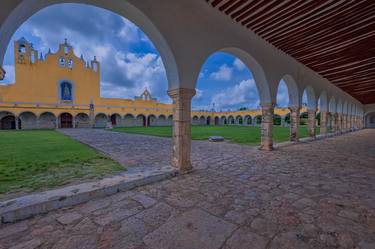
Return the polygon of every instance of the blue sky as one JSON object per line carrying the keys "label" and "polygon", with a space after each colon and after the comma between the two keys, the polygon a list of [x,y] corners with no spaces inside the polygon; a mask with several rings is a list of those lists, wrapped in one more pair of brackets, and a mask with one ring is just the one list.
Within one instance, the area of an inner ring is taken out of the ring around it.
{"label": "blue sky", "polygon": [[[160,55],[146,35],[135,25],[123,17],[109,11],[91,6],[78,4],[60,4],[43,9],[30,18],[16,31],[8,47],[4,62],[4,66],[7,72],[7,78],[0,83],[7,83],[14,82],[14,72],[13,41],[23,37],[32,42],[35,49],[45,55],[50,47],[52,52],[56,51],[59,43],[63,42],[65,37],[72,46],[77,56],[83,55],[85,59],[92,59],[95,55],[101,63],[101,97],[111,97],[132,98],[140,93],[147,87],[156,98],[163,102],[172,102],[166,93],[167,89],[167,83],[165,71]],[[215,53],[209,57],[203,66],[197,84],[197,93],[193,100],[193,109],[212,109],[214,104],[216,110],[235,110],[241,107],[258,108],[259,104],[259,96],[250,70],[238,59],[230,54],[222,53]],[[280,84],[277,100],[279,106],[287,106],[288,96],[285,84]]]}

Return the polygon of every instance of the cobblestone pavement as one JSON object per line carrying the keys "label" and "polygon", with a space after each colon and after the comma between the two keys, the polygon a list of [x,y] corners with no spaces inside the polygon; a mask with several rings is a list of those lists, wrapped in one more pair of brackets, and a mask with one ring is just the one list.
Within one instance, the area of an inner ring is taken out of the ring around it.
{"label": "cobblestone pavement", "polygon": [[[375,249],[375,130],[363,130],[358,132],[314,142],[280,148],[272,152],[263,152],[250,147],[221,143],[193,142],[194,172],[150,185],[138,188],[132,191],[120,193],[73,207],[55,211],[13,224],[8,224],[0,226],[0,248],[45,248],[66,249],[117,248],[204,249],[219,248],[223,249],[292,248],[342,248]],[[131,158],[138,158],[143,153],[148,160],[159,159],[158,163],[166,161],[170,145],[167,139],[118,134],[118,140],[112,140],[115,146],[124,138],[129,139],[128,154]],[[147,149],[131,149],[131,144],[138,145],[140,139]]]}

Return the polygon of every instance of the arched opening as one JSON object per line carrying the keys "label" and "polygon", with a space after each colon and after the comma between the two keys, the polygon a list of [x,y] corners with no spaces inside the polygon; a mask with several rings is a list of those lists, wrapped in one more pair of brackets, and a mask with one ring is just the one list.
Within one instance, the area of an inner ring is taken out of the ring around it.
{"label": "arched opening", "polygon": [[141,126],[145,127],[147,125],[147,121],[145,115],[141,114],[140,114],[136,117],[136,121],[135,126]]}
{"label": "arched opening", "polygon": [[331,97],[330,102],[329,100],[328,113],[328,127],[327,127],[329,132],[335,132],[336,120],[336,112],[337,106],[336,102],[335,97]]}
{"label": "arched opening", "polygon": [[233,125],[235,124],[235,120],[233,116],[229,116],[228,119],[228,124]]}
{"label": "arched opening", "polygon": [[244,124],[247,125],[251,125],[252,123],[252,117],[250,115],[246,115],[244,118]]}
{"label": "arched opening", "polygon": [[127,127],[135,126],[135,119],[133,115],[131,114],[126,114],[124,117],[124,126]]}
{"label": "arched opening", "polygon": [[195,125],[199,125],[200,124],[199,117],[197,116],[193,116],[192,120],[192,124]]}
{"label": "arched opening", "polygon": [[[290,141],[294,141],[295,142],[299,140],[300,134],[300,123],[299,119],[300,115],[300,104],[301,100],[300,100],[298,88],[296,83],[292,76],[286,75],[280,80],[277,93],[276,100],[277,107],[285,108],[289,108],[290,111],[289,116],[289,137]],[[274,137],[278,134],[274,133]]]}
{"label": "arched opening", "polygon": [[106,114],[102,113],[100,113],[95,116],[95,120],[94,124],[95,128],[105,128],[107,124],[108,119]]}
{"label": "arched opening", "polygon": [[156,125],[156,121],[157,121],[155,116],[153,115],[149,115],[147,118],[147,126],[154,126]]}
{"label": "arched opening", "polygon": [[236,119],[235,123],[238,125],[243,125],[243,120],[242,116],[238,115],[237,117],[236,115]]}
{"label": "arched opening", "polygon": [[159,115],[158,119],[157,120],[157,125],[160,126],[166,126],[167,124],[166,120],[166,116],[164,115]]}
{"label": "arched opening", "polygon": [[19,116],[19,129],[36,129],[38,128],[37,123],[37,117],[34,113],[30,112],[26,111],[28,112],[22,112]]}
{"label": "arched opening", "polygon": [[56,127],[56,117],[53,113],[49,112],[45,112],[41,114],[40,113],[39,120],[39,128],[42,129],[55,129]]}
{"label": "arched opening", "polygon": [[10,112],[6,111],[1,111],[0,114],[0,129],[3,130],[11,130],[16,129],[16,118],[14,114]]}
{"label": "arched opening", "polygon": [[371,112],[367,114],[366,113],[365,120],[365,127],[368,128],[375,128],[375,112]]}
{"label": "arched opening", "polygon": [[300,115],[300,125],[304,126],[308,124],[308,112],[302,112]]}
{"label": "arched opening", "polygon": [[78,113],[75,118],[75,127],[78,128],[91,128],[89,115],[85,113]]}
{"label": "arched opening", "polygon": [[281,126],[282,121],[282,117],[278,114],[274,114],[273,123],[273,125],[280,126]]}
{"label": "arched opening", "polygon": [[117,113],[113,113],[115,114],[112,114],[110,118],[111,118],[111,123],[113,127],[120,127],[122,126],[122,122],[121,115]]}
{"label": "arched opening", "polygon": [[73,128],[73,116],[69,113],[62,113],[61,115],[60,113],[59,119],[60,123],[59,128]]}
{"label": "arched opening", "polygon": [[209,115],[206,120],[206,125],[210,125],[211,123],[211,118]]}
{"label": "arched opening", "polygon": [[219,117],[216,116],[214,119],[214,122],[215,126],[219,125],[220,124],[219,119],[220,121]]}
{"label": "arched opening", "polygon": [[206,118],[203,116],[201,116],[199,120],[199,124],[201,125],[205,125],[206,123]]}
{"label": "arched opening", "polygon": [[227,118],[224,116],[222,116],[220,120],[220,124],[223,125],[227,125]]}
{"label": "arched opening", "polygon": [[169,115],[167,120],[167,124],[168,126],[172,126],[173,124],[173,115]]}
{"label": "arched opening", "polygon": [[260,125],[262,122],[262,115],[256,115],[255,118],[255,123],[256,125]]}

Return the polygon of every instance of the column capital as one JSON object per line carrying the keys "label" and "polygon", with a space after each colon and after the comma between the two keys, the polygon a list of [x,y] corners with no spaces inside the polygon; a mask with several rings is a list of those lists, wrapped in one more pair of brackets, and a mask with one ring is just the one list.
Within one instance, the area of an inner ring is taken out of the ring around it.
{"label": "column capital", "polygon": [[5,69],[1,66],[0,67],[0,80],[3,80],[5,77],[6,73]]}
{"label": "column capital", "polygon": [[192,98],[196,93],[196,90],[194,89],[182,88],[178,88],[176,89],[168,90],[167,92],[168,94],[172,99],[178,97],[184,97],[188,98],[188,97]]}

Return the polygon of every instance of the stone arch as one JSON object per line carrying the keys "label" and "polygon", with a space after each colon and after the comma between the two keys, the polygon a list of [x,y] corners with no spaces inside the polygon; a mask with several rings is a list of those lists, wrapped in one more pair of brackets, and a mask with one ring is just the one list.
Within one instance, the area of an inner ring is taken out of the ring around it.
{"label": "stone arch", "polygon": [[167,125],[166,121],[167,119],[165,115],[162,114],[158,116],[157,121],[157,125],[160,126],[165,126]]}
{"label": "stone arch", "polygon": [[55,129],[56,127],[57,119],[55,115],[51,112],[44,112],[40,114],[38,120],[39,118],[39,128],[42,129]]}
{"label": "stone arch", "polygon": [[217,52],[222,52],[227,53],[236,57],[242,61],[247,67],[251,72],[255,82],[259,96],[260,104],[267,103],[271,103],[271,99],[270,88],[263,67],[257,62],[253,56],[252,56],[246,51],[240,48],[234,47],[226,47],[214,51],[210,51],[205,58],[201,65],[200,69],[197,73],[195,82],[197,82],[199,76],[199,72],[201,71],[204,64],[208,58]]}
{"label": "stone arch", "polygon": [[332,96],[329,102],[329,104],[328,109],[330,113],[336,113],[337,109],[336,101],[334,96]]}
{"label": "stone arch", "polygon": [[227,120],[226,116],[222,116],[220,119],[220,125],[227,125]]}
{"label": "stone arch", "polygon": [[199,119],[199,124],[201,125],[205,125],[206,123],[206,117],[202,115]]}
{"label": "stone arch", "polygon": [[314,89],[310,86],[307,86],[304,91],[305,93],[306,91],[307,101],[307,109],[310,110],[316,110],[317,108],[317,100],[316,98]]}
{"label": "stone arch", "polygon": [[11,130],[16,129],[16,116],[12,112],[6,111],[0,111],[0,129],[3,130]]}
{"label": "stone arch", "polygon": [[124,114],[124,121],[123,119],[124,126],[128,127],[135,126],[135,119],[134,115],[130,114],[126,114],[125,116]]}
{"label": "stone arch", "polygon": [[75,117],[75,127],[78,128],[91,128],[89,115],[85,113],[78,113]]}
{"label": "stone arch", "polygon": [[321,112],[324,111],[322,112],[327,112],[328,110],[328,98],[326,92],[323,91],[320,95],[319,100],[319,108]]}
{"label": "stone arch", "polygon": [[147,124],[147,120],[145,115],[144,114],[141,114],[137,115],[137,116],[135,120],[135,126],[141,126],[145,127]]}
{"label": "stone arch", "polygon": [[19,128],[22,129],[36,129],[38,128],[37,121],[37,115],[34,113],[30,111],[26,111],[21,113],[20,112],[19,119]]}
{"label": "stone arch", "polygon": [[220,125],[220,118],[217,116],[215,116],[214,119],[214,124],[215,126]]}
{"label": "stone arch", "polygon": [[173,115],[172,114],[168,116],[167,123],[168,126],[172,126],[173,124]]}
{"label": "stone arch", "polygon": [[342,114],[343,110],[343,104],[341,99],[339,99],[337,104],[336,111],[337,113]]}
{"label": "stone arch", "polygon": [[273,121],[273,125],[275,125],[280,126],[282,123],[282,119],[281,115],[277,114],[274,114]]}
{"label": "stone arch", "polygon": [[166,70],[169,88],[170,89],[179,88],[174,84],[180,84],[180,79],[178,71],[178,67],[173,53],[166,39],[159,30],[154,19],[154,21],[148,16],[128,1],[123,0],[123,1],[110,0],[106,1],[84,0],[52,0],[38,1],[20,0],[17,5],[13,4],[8,5],[14,6],[9,15],[5,17],[0,28],[0,32],[2,35],[0,37],[0,67],[3,63],[6,50],[12,36],[21,25],[29,18],[40,10],[52,5],[62,3],[70,3],[87,4],[109,10],[128,19],[136,25],[147,35],[159,52]]}
{"label": "stone arch", "polygon": [[233,116],[231,114],[228,118],[228,124],[231,125],[235,124],[235,120]]}
{"label": "stone arch", "polygon": [[375,112],[370,112],[366,114],[365,117],[365,128],[375,128]]}
{"label": "stone arch", "polygon": [[121,115],[117,113],[114,113],[110,116],[112,127],[121,127],[123,124]]}
{"label": "stone arch", "polygon": [[206,125],[210,125],[211,123],[211,117],[209,116],[207,116],[206,121]]}
{"label": "stone arch", "polygon": [[157,119],[155,115],[151,114],[147,116],[147,126],[153,126],[157,125]]}
{"label": "stone arch", "polygon": [[73,128],[73,115],[69,113],[65,112],[63,112],[58,116],[59,128]]}
{"label": "stone arch", "polygon": [[97,113],[95,117],[94,124],[95,128],[105,128],[107,123],[108,119],[107,115],[103,113],[98,113],[98,115]]}
{"label": "stone arch", "polygon": [[297,84],[293,77],[291,75],[285,74],[287,75],[284,75],[280,81],[279,81],[277,89],[279,88],[281,81],[284,81],[287,87],[289,100],[288,107],[300,107],[301,100],[302,96],[300,98],[299,93],[299,92]]}
{"label": "stone arch", "polygon": [[255,121],[254,124],[260,125],[262,122],[262,115],[257,115],[254,117]]}
{"label": "stone arch", "polygon": [[241,115],[237,115],[239,116],[236,116],[235,123],[238,125],[243,125],[243,119]]}
{"label": "stone arch", "polygon": [[252,117],[249,115],[245,115],[244,120],[244,124],[247,125],[251,125],[252,123]]}
{"label": "stone arch", "polygon": [[199,125],[200,124],[199,119],[199,117],[195,115],[194,115],[192,119],[192,124],[195,125]]}

